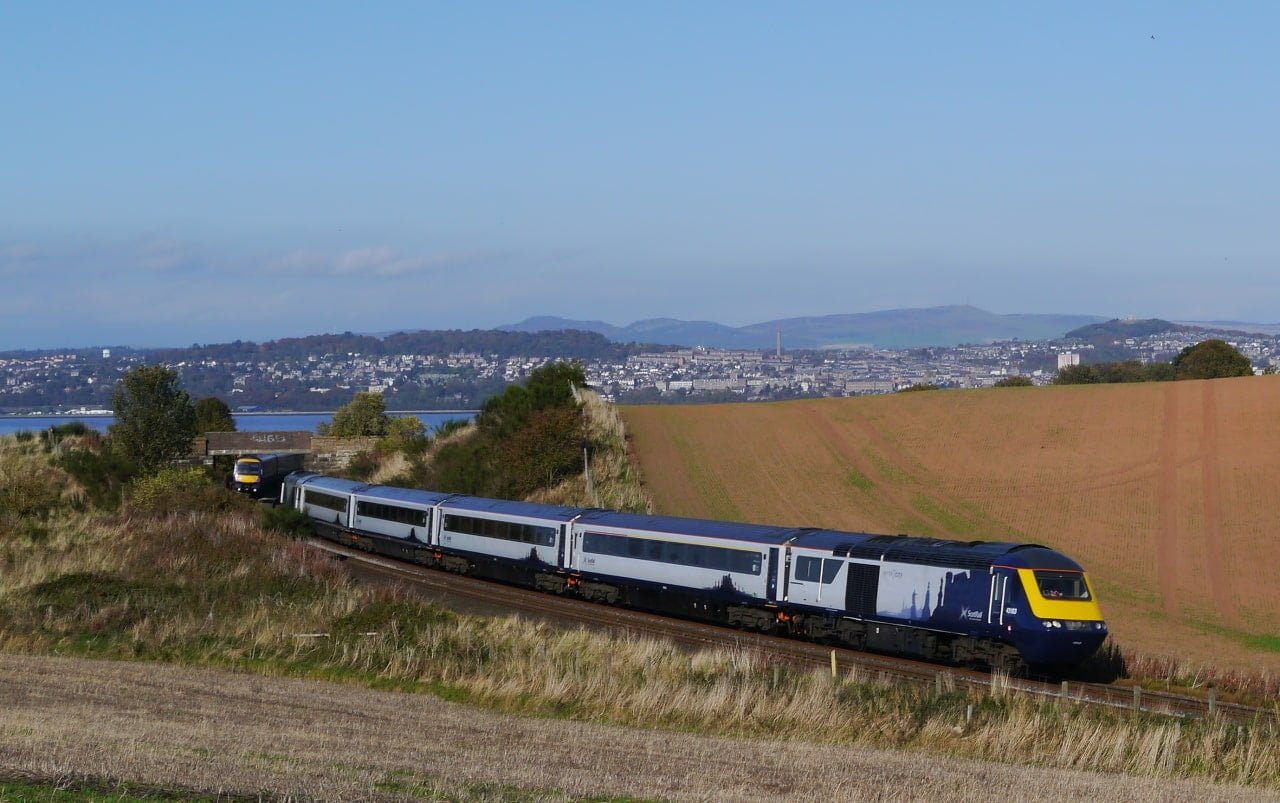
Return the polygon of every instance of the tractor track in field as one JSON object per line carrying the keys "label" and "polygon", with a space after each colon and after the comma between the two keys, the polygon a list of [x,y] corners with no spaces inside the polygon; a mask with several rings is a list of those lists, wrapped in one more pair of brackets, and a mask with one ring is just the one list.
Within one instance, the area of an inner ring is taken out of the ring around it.
{"label": "tractor track in field", "polygon": [[394,585],[467,613],[487,615],[520,615],[558,626],[581,627],[614,635],[640,635],[672,642],[688,649],[742,649],[754,651],[775,665],[814,670],[833,666],[844,676],[942,689],[954,687],[996,693],[1000,690],[1016,691],[1067,704],[1086,704],[1177,717],[1219,717],[1235,722],[1277,721],[1280,717],[1271,709],[1144,689],[1136,696],[1132,687],[1098,683],[1016,678],[981,671],[823,645],[782,636],[757,633],[577,599],[424,567],[313,538],[307,543],[342,560],[359,581]]}

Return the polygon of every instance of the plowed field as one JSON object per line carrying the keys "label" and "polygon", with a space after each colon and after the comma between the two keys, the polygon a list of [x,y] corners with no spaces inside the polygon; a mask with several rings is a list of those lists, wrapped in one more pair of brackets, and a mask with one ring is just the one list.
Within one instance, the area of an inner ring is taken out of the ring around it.
{"label": "plowed field", "polygon": [[975,540],[1031,541],[1061,549],[1089,569],[1114,635],[1123,647],[1234,667],[1280,669],[1280,376],[1191,382],[925,392],[863,398],[700,406],[652,406],[623,408],[635,452],[659,512],[709,518]]}

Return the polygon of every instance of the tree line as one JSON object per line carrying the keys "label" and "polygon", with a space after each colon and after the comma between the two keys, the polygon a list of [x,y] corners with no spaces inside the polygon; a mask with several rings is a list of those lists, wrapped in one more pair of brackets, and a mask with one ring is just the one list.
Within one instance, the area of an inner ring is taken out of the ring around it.
{"label": "tree line", "polygon": [[1253,367],[1248,358],[1228,343],[1219,339],[1209,339],[1184,349],[1168,363],[1142,363],[1136,360],[1081,364],[1060,369],[1053,383],[1058,385],[1121,383],[1221,378],[1253,375]]}

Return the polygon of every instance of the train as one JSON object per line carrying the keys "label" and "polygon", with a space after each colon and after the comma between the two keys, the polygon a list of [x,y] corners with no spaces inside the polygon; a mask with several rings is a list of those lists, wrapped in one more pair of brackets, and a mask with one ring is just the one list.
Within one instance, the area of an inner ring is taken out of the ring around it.
{"label": "train", "polygon": [[767,633],[786,634],[852,648],[1019,674],[1032,671],[1063,672],[1089,659],[1109,632],[1085,569],[1064,554],[1038,544],[952,540],[729,522],[531,503],[368,484],[311,472],[293,472],[283,480],[279,502],[309,516],[317,535],[342,544],[431,567],[577,597]]}
{"label": "train", "polygon": [[304,455],[295,453],[244,454],[238,457],[231,472],[226,481],[227,488],[236,492],[248,495],[255,499],[275,499],[280,492],[283,482],[287,476],[303,467]]}

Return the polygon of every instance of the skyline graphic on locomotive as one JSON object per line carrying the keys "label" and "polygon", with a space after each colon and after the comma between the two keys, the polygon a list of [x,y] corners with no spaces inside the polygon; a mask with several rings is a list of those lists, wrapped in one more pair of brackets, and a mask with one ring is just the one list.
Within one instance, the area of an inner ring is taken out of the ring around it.
{"label": "skyline graphic on locomotive", "polygon": [[969,542],[771,526],[563,507],[380,486],[301,472],[288,478],[280,499],[316,519],[320,535],[397,557],[538,588],[772,632],[776,629],[868,649],[1006,666],[1020,662],[1042,666],[1075,664],[1091,655],[1106,637],[1106,626],[1083,569],[1065,555],[1038,545],[995,542]]}

